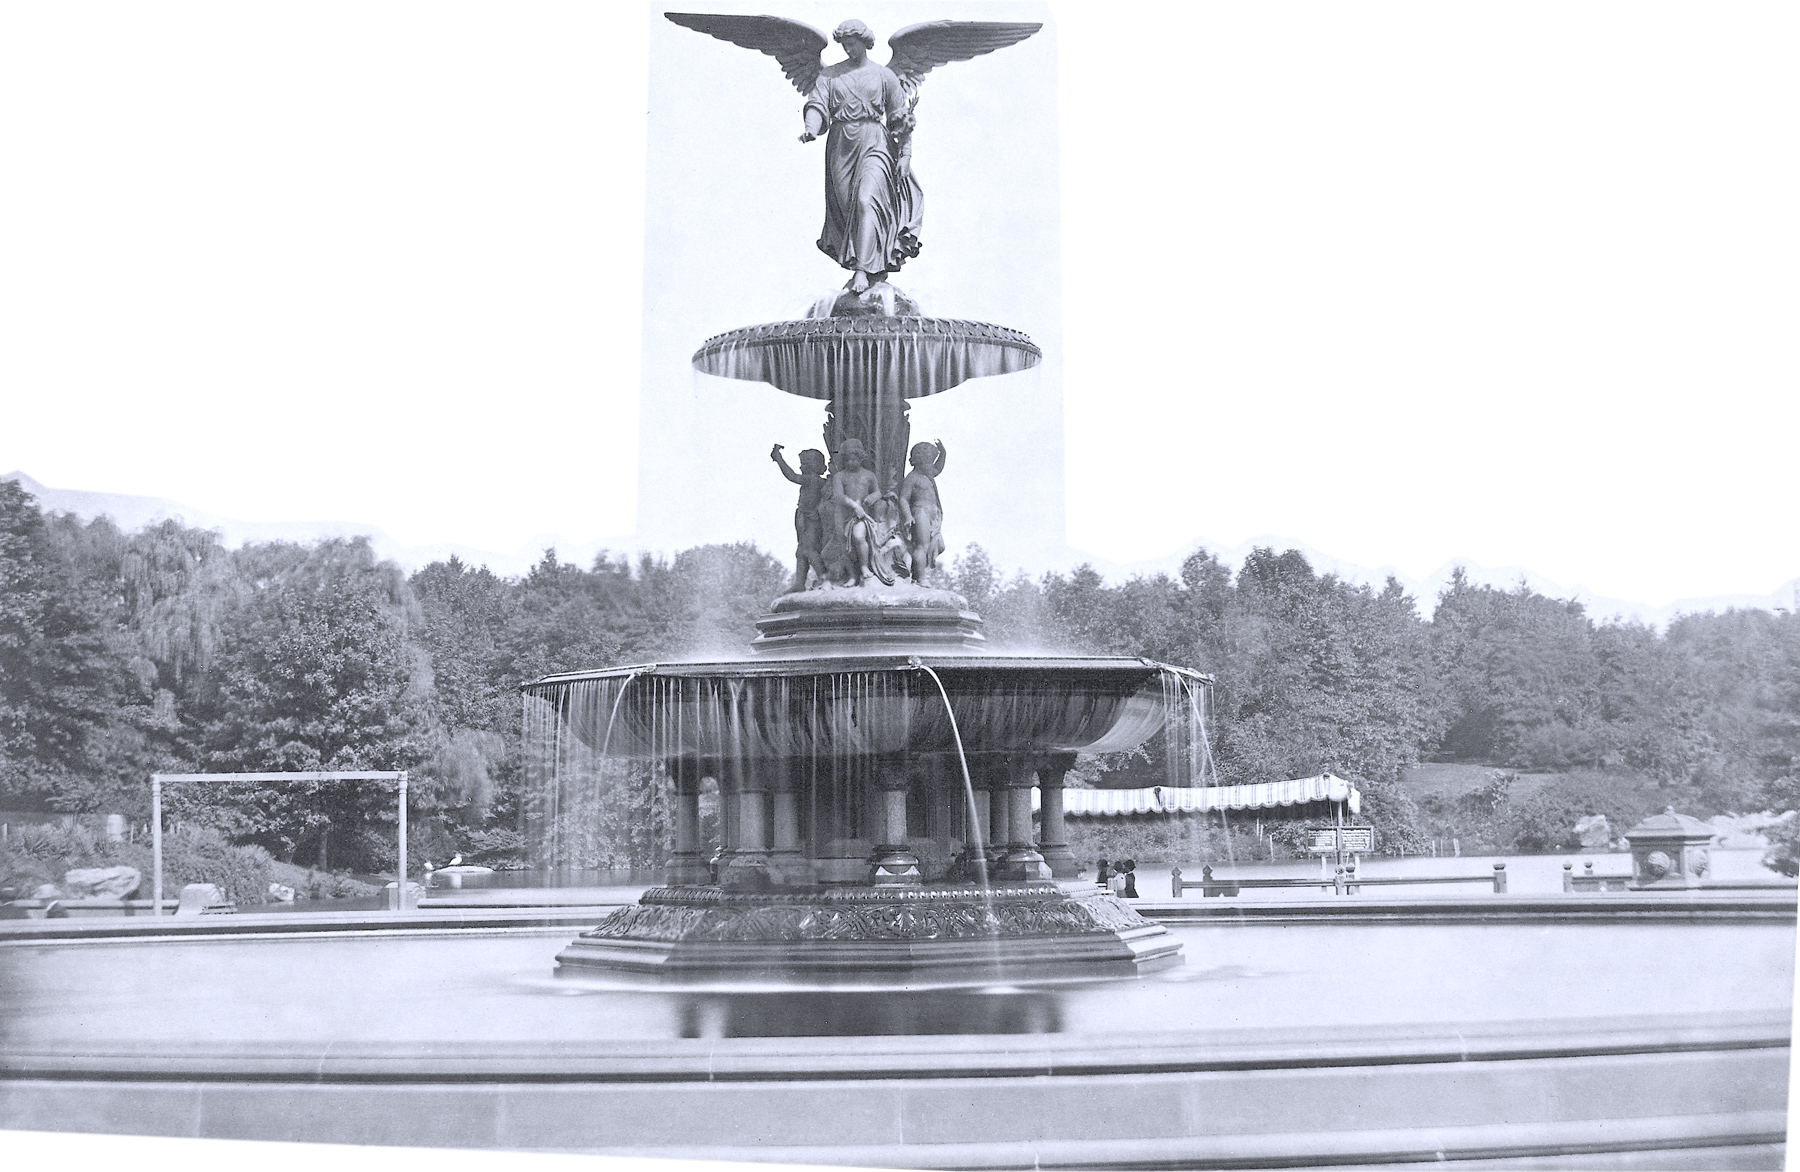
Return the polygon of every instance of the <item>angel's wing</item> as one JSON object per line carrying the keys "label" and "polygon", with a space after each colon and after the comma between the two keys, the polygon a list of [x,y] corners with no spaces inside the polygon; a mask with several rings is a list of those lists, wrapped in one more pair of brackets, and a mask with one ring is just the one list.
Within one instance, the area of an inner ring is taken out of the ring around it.
{"label": "angel's wing", "polygon": [[888,40],[892,54],[888,66],[910,91],[915,90],[925,74],[935,67],[957,61],[968,60],[1023,41],[1041,29],[1041,23],[1028,23],[943,20],[912,25],[893,34]]}
{"label": "angel's wing", "polygon": [[666,12],[666,18],[679,25],[774,57],[780,64],[786,77],[802,95],[810,94],[822,67],[821,55],[829,42],[825,34],[804,22],[766,15],[725,15]]}

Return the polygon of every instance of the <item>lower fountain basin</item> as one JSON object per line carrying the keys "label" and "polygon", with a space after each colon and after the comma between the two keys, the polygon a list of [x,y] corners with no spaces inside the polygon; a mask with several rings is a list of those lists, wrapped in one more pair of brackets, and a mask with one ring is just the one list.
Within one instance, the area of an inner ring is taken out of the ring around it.
{"label": "lower fountain basin", "polygon": [[989,886],[961,885],[888,889],[853,887],[742,893],[701,886],[664,887],[647,892],[638,905],[620,909],[557,955],[559,976],[597,971],[647,972],[708,980],[723,977],[782,982],[847,980],[860,984],[884,979],[1027,980],[1132,975],[1140,970],[1179,964],[1180,944],[1164,926],[1145,919],[1118,898],[1092,889],[1066,890],[1048,881]]}
{"label": "lower fountain basin", "polygon": [[[746,980],[693,989],[620,976],[552,979],[547,971],[567,929],[459,929],[451,913],[367,916],[337,932],[295,930],[306,916],[224,916],[202,920],[35,921],[0,931],[0,1128],[932,1168],[1236,1167],[1781,1168],[1794,953],[1792,896],[1757,917],[1715,897],[1617,896],[1451,897],[1427,902],[1458,922],[1318,923],[1304,914],[1332,901],[1297,902],[1293,919],[1172,924],[1190,962],[1130,979],[1021,986],[758,989]],[[1582,909],[1582,919],[1507,914],[1522,902]],[[1372,909],[1416,901],[1360,900]]]}

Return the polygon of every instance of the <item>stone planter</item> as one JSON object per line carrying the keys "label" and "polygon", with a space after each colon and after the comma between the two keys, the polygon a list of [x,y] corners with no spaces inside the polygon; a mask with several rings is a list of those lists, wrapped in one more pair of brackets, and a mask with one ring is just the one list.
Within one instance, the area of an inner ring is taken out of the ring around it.
{"label": "stone planter", "polygon": [[1632,856],[1633,873],[1630,888],[1635,890],[1698,888],[1710,867],[1709,849],[1718,834],[1713,826],[1698,819],[1678,814],[1670,806],[1664,813],[1647,818],[1624,833]]}

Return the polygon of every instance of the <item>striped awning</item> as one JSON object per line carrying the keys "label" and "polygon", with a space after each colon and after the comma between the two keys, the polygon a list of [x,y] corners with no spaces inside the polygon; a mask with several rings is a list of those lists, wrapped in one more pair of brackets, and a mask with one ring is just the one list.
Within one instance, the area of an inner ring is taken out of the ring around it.
{"label": "striped awning", "polygon": [[[1360,813],[1361,794],[1347,780],[1328,773],[1312,777],[1260,784],[1197,788],[1165,787],[1114,790],[1064,789],[1063,796],[1065,817],[1111,816],[1267,809],[1316,802],[1347,802],[1351,813]],[[1034,809],[1039,805],[1039,794],[1034,790]]]}

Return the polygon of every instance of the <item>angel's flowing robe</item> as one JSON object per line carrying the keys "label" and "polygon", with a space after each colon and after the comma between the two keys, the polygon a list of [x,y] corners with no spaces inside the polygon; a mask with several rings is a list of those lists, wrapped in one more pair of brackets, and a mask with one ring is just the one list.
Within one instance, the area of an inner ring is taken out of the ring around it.
{"label": "angel's flowing robe", "polygon": [[844,268],[869,273],[894,271],[918,253],[923,194],[910,169],[911,115],[907,96],[893,71],[867,59],[860,68],[844,63],[823,69],[806,103],[804,114],[808,132],[817,135],[827,130],[825,174],[825,220],[818,247]]}

